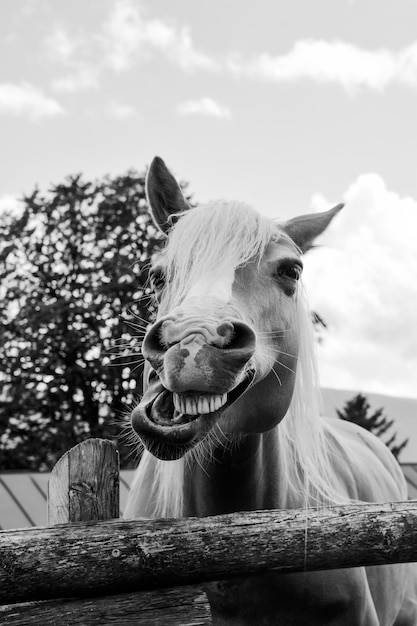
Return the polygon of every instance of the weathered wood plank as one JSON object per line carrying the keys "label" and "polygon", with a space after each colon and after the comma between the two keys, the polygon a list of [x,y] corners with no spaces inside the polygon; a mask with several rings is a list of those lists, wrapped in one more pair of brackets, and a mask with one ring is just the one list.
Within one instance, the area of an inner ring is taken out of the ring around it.
{"label": "weathered wood plank", "polygon": [[102,439],[89,439],[72,448],[61,457],[54,467],[52,471],[48,487],[48,525],[70,522],[107,520],[119,517],[119,454],[113,442]]}
{"label": "weathered wood plank", "polygon": [[0,602],[9,603],[39,599],[99,595],[138,591],[157,587],[200,583],[205,581],[243,576],[272,570],[283,572],[338,568],[385,563],[417,561],[417,501],[398,503],[352,505],[330,509],[285,511],[261,511],[202,518],[171,520],[112,521],[68,524],[53,527],[0,532]]}
{"label": "weathered wood plank", "polygon": [[93,598],[82,598],[53,600],[0,606],[0,625],[7,626],[78,626],[101,626],[108,624],[119,626],[209,626],[211,622],[210,609],[204,592],[200,586],[172,588],[155,591],[148,591],[131,594],[124,594]]}

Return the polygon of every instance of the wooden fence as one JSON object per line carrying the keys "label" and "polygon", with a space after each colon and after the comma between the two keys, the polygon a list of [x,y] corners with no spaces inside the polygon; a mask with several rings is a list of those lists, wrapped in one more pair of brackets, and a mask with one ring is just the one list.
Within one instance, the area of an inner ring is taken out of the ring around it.
{"label": "wooden fence", "polygon": [[48,506],[48,527],[0,532],[0,624],[17,626],[36,625],[49,626],[109,624],[154,626],[158,624],[192,626],[210,624],[210,613],[201,584],[207,581],[260,574],[268,571],[291,572],[417,561],[417,502],[353,505],[323,509],[251,512],[201,518],[126,521],[119,519],[118,453],[110,441],[88,440],[68,452],[56,465],[50,479]]}

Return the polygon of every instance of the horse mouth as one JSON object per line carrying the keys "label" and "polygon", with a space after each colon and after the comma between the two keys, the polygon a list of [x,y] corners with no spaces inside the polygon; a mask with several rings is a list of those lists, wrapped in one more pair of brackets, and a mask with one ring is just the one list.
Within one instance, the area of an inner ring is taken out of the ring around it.
{"label": "horse mouth", "polygon": [[211,429],[225,410],[246,392],[252,383],[255,375],[254,371],[250,370],[246,374],[244,380],[228,393],[218,394],[212,394],[193,392],[181,394],[173,393],[164,387],[156,373],[152,372],[148,388],[140,404],[132,413],[132,426],[142,439],[147,447],[153,452],[156,444],[165,444],[177,448],[177,453],[181,456],[188,449],[200,441]]}
{"label": "horse mouth", "polygon": [[172,393],[165,389],[156,398],[153,404],[147,407],[147,414],[149,418],[157,424],[174,427],[189,423],[204,415],[208,415],[215,412],[225,405],[227,401],[227,394],[220,395],[212,394],[180,394]]}
{"label": "horse mouth", "polygon": [[254,377],[254,372],[250,371],[246,375],[244,380],[231,391],[223,394],[189,393],[180,394],[174,393],[168,390],[161,385],[162,389],[157,395],[152,403],[148,404],[146,408],[146,412],[149,419],[157,424],[174,428],[194,421],[200,418],[208,417],[214,414],[222,412],[237,400],[248,388],[252,382]]}

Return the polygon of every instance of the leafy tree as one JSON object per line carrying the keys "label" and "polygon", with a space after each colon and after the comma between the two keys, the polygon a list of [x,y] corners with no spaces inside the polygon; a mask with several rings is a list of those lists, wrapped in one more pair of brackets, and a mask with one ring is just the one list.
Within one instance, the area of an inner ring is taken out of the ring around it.
{"label": "leafy tree", "polygon": [[[139,343],[150,314],[146,265],[158,246],[159,238],[146,210],[143,175],[130,172],[124,176],[93,182],[84,181],[80,175],[70,177],[43,196],[38,190],[23,199],[21,215],[3,214],[0,226],[0,468],[49,469],[64,451],[89,436],[116,438],[120,430],[120,417],[133,404],[142,370]],[[122,462],[127,461],[127,448],[121,445]],[[128,328],[122,314],[134,325],[133,331]],[[110,358],[118,352],[119,358]]]}
{"label": "leafy tree", "polygon": [[[379,437],[385,434],[388,430],[392,428],[394,424],[394,420],[389,420],[383,413],[383,409],[381,408],[370,414],[370,405],[366,397],[362,394],[358,394],[346,403],[342,411],[337,410],[338,417],[345,420],[352,422],[366,429]],[[397,437],[397,433],[395,433],[384,442],[398,460],[400,454],[410,440],[406,439],[399,444],[395,443]]]}
{"label": "leafy tree", "polygon": [[328,326],[322,317],[316,312],[312,311],[311,313],[313,325],[316,337],[319,344],[322,344],[324,336],[323,335],[323,331],[327,330]]}

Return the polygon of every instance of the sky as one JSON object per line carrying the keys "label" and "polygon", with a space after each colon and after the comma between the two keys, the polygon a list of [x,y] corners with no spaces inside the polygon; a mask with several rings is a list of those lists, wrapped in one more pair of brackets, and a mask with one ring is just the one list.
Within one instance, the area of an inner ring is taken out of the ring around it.
{"label": "sky", "polygon": [[305,282],[312,306],[329,325],[318,353],[322,385],[417,398],[417,0],[213,0],[209,2],[185,0],[2,0],[0,7],[0,133],[1,142],[0,211],[14,207],[16,199],[38,187],[44,192],[70,174],[82,172],[88,180],[126,173],[131,167],[142,172],[156,154],[162,157],[180,180],[187,181],[195,202],[222,197],[247,201],[267,216],[285,219],[298,214],[322,210],[344,200],[346,206],[305,261]]}

